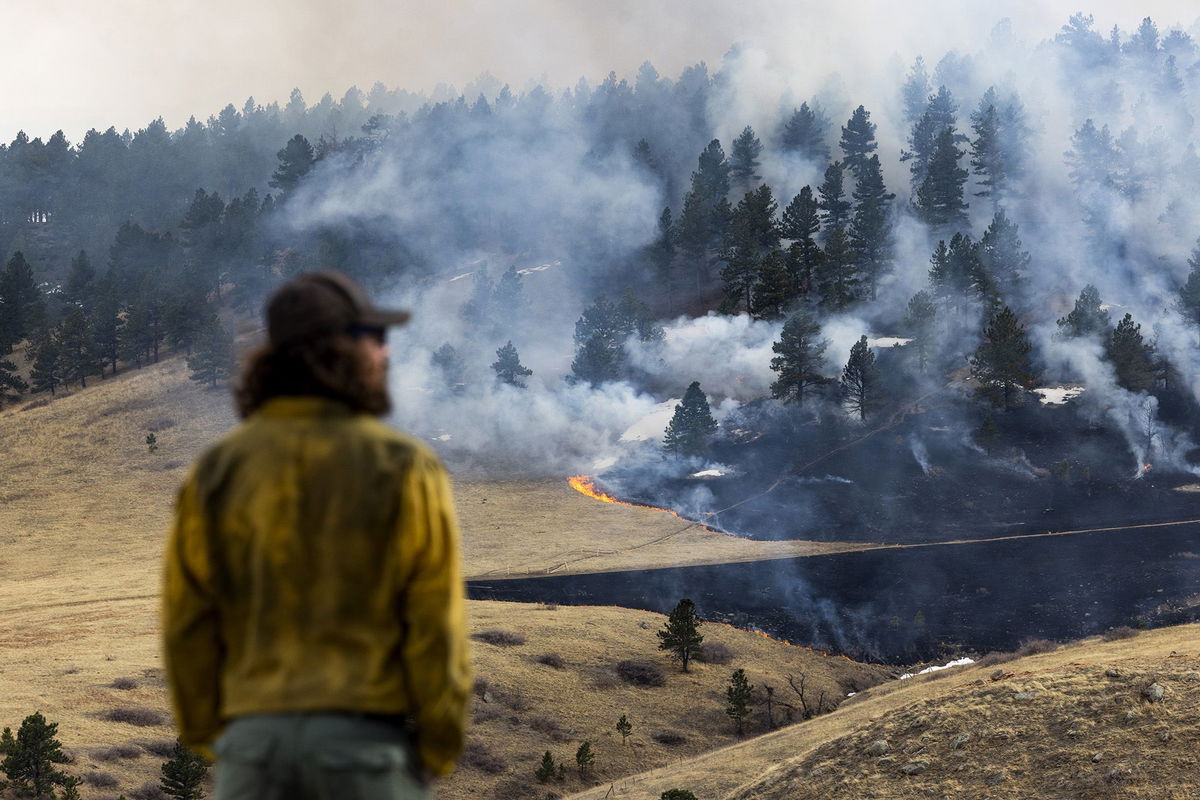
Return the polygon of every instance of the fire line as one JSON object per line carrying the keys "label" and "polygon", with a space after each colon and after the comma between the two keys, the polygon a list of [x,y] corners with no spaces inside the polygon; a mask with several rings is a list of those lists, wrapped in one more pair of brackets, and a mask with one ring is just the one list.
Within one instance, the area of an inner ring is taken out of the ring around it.
{"label": "fire line", "polygon": [[644,504],[634,503],[621,500],[599,489],[591,476],[577,475],[569,478],[568,482],[571,487],[582,494],[602,502],[663,512],[669,514],[690,525],[694,525],[710,532],[733,535],[686,518],[673,510]]}

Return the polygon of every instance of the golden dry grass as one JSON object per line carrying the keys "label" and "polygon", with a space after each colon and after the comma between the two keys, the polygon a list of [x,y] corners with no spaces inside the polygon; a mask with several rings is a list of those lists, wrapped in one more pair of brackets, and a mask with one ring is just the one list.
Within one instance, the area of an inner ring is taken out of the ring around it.
{"label": "golden dry grass", "polygon": [[[609,796],[626,800],[656,800],[666,788],[687,787],[700,797],[734,800],[777,800],[797,798],[1076,798],[1193,798],[1197,796],[1200,731],[1200,626],[1189,625],[1144,632],[1135,638],[1108,642],[1095,638],[1047,653],[992,666],[974,666],[879,686],[854,698],[829,715],[620,782]],[[1141,691],[1155,681],[1166,689],[1162,702],[1150,702]],[[928,762],[920,774],[904,774],[907,764]],[[580,800],[604,797],[605,792],[591,791],[572,796]],[[871,752],[872,743],[887,741],[887,752]]]}
{"label": "golden dry grass", "polygon": [[[99,717],[113,709],[166,711],[157,629],[159,564],[175,491],[193,457],[235,422],[228,395],[189,382],[183,360],[176,358],[46,400],[39,398],[8,406],[0,416],[0,652],[0,725],[18,726],[25,715],[39,710],[60,725],[60,738],[77,756],[72,772],[112,775],[123,792],[157,780],[160,760],[137,743],[159,746],[174,736],[169,725],[136,726]],[[858,666],[715,625],[711,636],[728,641],[739,657],[726,667],[699,666],[690,676],[669,676],[666,688],[633,690],[612,682],[611,661],[638,655],[666,662],[654,646],[657,615],[618,609],[560,609],[554,613],[519,604],[471,603],[474,627],[510,629],[526,635],[526,645],[503,650],[477,643],[478,671],[497,686],[474,733],[507,767],[494,775],[469,766],[443,787],[439,797],[487,796],[500,783],[531,780],[530,758],[539,758],[550,742],[527,721],[553,715],[571,740],[554,743],[556,754],[571,762],[580,737],[592,737],[598,750],[596,775],[612,779],[732,740],[715,699],[733,667],[744,666],[755,681],[803,666],[817,675],[860,671]],[[809,543],[754,543],[686,526],[662,512],[602,504],[572,491],[564,481],[457,481],[467,574],[496,576],[659,566],[815,552]],[[686,735],[687,745],[670,747],[646,740],[653,719]],[[627,748],[611,748],[618,714],[629,713],[636,731]],[[557,652],[567,664],[562,672],[533,661],[542,652]],[[81,786],[84,798],[115,797],[117,789]],[[704,698],[694,724],[685,718],[696,697]],[[160,449],[151,454],[144,438],[154,431]],[[508,708],[518,695],[527,699],[524,712]]]}

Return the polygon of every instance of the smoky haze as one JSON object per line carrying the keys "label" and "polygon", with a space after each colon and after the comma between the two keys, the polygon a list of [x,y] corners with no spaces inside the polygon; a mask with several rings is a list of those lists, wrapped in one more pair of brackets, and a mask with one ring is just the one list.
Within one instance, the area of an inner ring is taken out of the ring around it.
{"label": "smoky haze", "polygon": [[[1194,57],[1178,65],[1183,91],[1164,95],[1136,68],[1099,75],[1053,41],[1070,14],[1028,3],[1010,19],[982,22],[951,12],[936,27],[923,24],[938,8],[903,16],[882,6],[823,12],[822,25],[798,20],[795,8],[777,18],[795,22],[771,27],[749,10],[712,9],[715,19],[761,26],[702,72],[710,95],[698,126],[673,118],[679,103],[642,108],[645,131],[622,132],[599,147],[585,109],[598,84],[555,73],[545,84],[575,86],[575,93],[517,89],[507,112],[476,116],[472,97],[398,123],[384,143],[361,162],[336,155],[323,161],[288,204],[289,235],[302,236],[323,228],[366,230],[400,242],[423,269],[420,284],[398,288],[399,298],[419,311],[415,324],[396,341],[398,421],[463,456],[535,472],[592,471],[646,445],[620,441],[629,429],[698,379],[723,419],[742,403],[769,395],[771,343],[779,338],[780,323],[710,316],[665,322],[662,343],[629,343],[630,359],[643,378],[592,389],[566,381],[574,354],[574,321],[595,296],[620,292],[611,282],[654,240],[657,212],[668,205],[677,213],[698,153],[713,135],[729,150],[732,138],[749,124],[765,141],[761,171],[782,206],[805,184],[817,184],[826,164],[790,157],[773,145],[782,119],[803,100],[817,100],[833,122],[827,139],[837,158],[837,130],[860,103],[873,114],[887,184],[905,210],[910,191],[908,165],[899,161],[911,128],[901,101],[901,87],[916,55],[925,59],[933,91],[945,84],[957,102],[958,131],[970,135],[970,116],[989,87],[1024,104],[1029,133],[1025,188],[1007,207],[1033,260],[1021,296],[1011,298],[1028,320],[1036,365],[1048,381],[1084,383],[1083,413],[1125,434],[1132,471],[1150,458],[1184,469],[1189,433],[1158,424],[1155,398],[1121,388],[1097,340],[1063,340],[1055,324],[1087,283],[1097,286],[1115,321],[1128,311],[1179,369],[1194,396],[1200,396],[1195,333],[1174,308],[1174,293],[1187,276],[1187,255],[1200,234],[1194,188],[1194,124],[1200,80]],[[878,300],[822,319],[827,375],[837,376],[858,336],[898,335],[907,298],[927,285],[932,238],[923,224],[903,209],[896,217],[894,270],[880,285]],[[1064,153],[1074,148],[1073,135],[1090,118],[1110,128],[1135,187],[1080,183]],[[459,313],[482,275],[495,282],[509,266],[521,269],[525,305],[494,320]],[[495,384],[489,365],[509,339],[533,373],[525,390]],[[429,354],[448,343],[464,357],[468,391],[446,396]],[[941,321],[954,358],[963,366],[978,342],[981,318],[979,309],[963,319]],[[1145,12],[1116,12],[1101,5],[1091,10],[1100,40],[1118,23],[1127,41]],[[631,145],[640,134],[654,141],[666,177],[654,181],[635,165]],[[668,73],[675,54],[645,81],[671,88],[701,79],[694,67]],[[993,215],[990,201],[970,196],[970,232],[977,240]],[[1162,35],[1195,22],[1170,14],[1155,20]],[[640,89],[644,73],[617,75]],[[652,60],[661,42],[630,61]],[[442,128],[431,127],[440,114],[457,121]],[[499,107],[497,81],[486,101]],[[655,6],[656,26],[670,9]],[[568,24],[551,13],[543,24]]]}
{"label": "smoky haze", "polygon": [[[433,2],[429,0],[348,0],[336,4],[319,0],[245,2],[219,0],[198,4],[121,0],[100,4],[47,0],[39,3],[6,3],[5,28],[13,33],[0,56],[0,69],[10,77],[0,89],[0,135],[9,141],[19,129],[44,139],[59,128],[77,143],[88,128],[137,129],[160,115],[172,129],[252,96],[260,103],[284,102],[294,87],[313,100],[328,92],[338,99],[351,85],[366,91],[377,81],[432,95],[440,84],[462,88],[486,70],[519,92],[532,80],[566,88],[582,76],[595,83],[611,70],[628,77],[647,59],[669,76],[700,60],[713,64],[737,41],[759,50],[796,91],[809,94],[828,73],[838,70],[847,92],[870,107],[878,107],[878,91],[896,72],[890,59],[940,52],[978,37],[1003,17],[1011,17],[1017,36],[1042,39],[1079,8],[1077,3],[1049,2],[951,3],[896,4],[878,0],[845,4],[676,0],[647,4],[628,0],[599,4],[560,0]],[[1135,4],[1106,0],[1087,4],[1103,31],[1115,23],[1128,32],[1147,14],[1164,24],[1192,24],[1197,13],[1185,3],[1156,0]],[[777,81],[761,87],[773,106],[784,84]]]}

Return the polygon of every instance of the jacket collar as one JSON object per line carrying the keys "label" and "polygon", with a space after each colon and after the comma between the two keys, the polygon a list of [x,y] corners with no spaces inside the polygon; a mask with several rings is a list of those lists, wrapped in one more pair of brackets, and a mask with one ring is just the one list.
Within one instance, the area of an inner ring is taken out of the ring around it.
{"label": "jacket collar", "polygon": [[313,396],[282,396],[269,399],[260,407],[257,413],[263,417],[275,419],[293,419],[347,417],[353,414],[352,410],[345,404],[335,400]]}

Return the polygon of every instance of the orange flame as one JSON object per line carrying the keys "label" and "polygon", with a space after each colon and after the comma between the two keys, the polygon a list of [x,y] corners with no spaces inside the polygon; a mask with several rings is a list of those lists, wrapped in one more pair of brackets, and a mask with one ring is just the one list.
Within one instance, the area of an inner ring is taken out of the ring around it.
{"label": "orange flame", "polygon": [[602,502],[663,512],[671,515],[684,522],[696,525],[709,532],[733,535],[709,527],[684,517],[672,510],[654,506],[623,501],[597,488],[592,477],[583,475],[569,477],[568,482],[571,487],[582,494]]}

